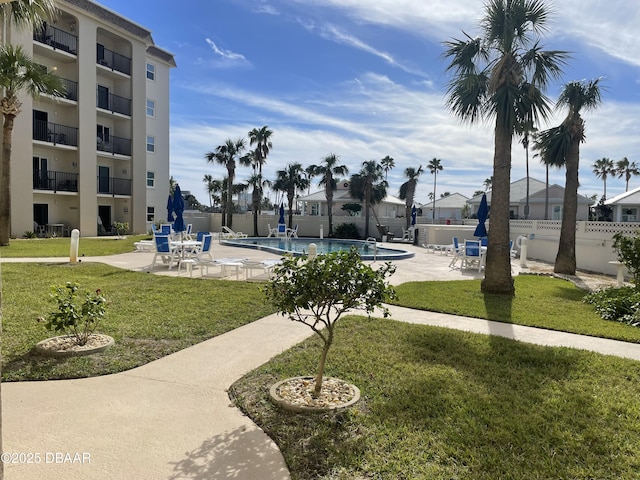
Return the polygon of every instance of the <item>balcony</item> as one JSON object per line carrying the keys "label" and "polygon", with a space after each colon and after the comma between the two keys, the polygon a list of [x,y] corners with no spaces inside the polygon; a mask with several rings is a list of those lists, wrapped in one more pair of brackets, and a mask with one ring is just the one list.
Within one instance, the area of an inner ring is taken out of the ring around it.
{"label": "balcony", "polygon": [[63,51],[73,55],[77,55],[78,36],[64,31],[46,24],[42,28],[38,29],[33,32],[33,40],[42,44],[50,46],[55,50]]}
{"label": "balcony", "polygon": [[132,150],[131,139],[122,138],[110,135],[112,136],[107,137],[106,140],[98,136],[97,141],[97,151],[109,153],[113,155],[118,154],[118,155],[131,156]]}
{"label": "balcony", "polygon": [[106,110],[128,116],[131,116],[131,99],[130,99],[109,93],[105,93],[98,89],[97,90],[97,107]]}
{"label": "balcony", "polygon": [[64,78],[60,78],[65,88],[65,92],[62,97],[68,100],[77,101],[78,99],[78,82]]}
{"label": "balcony", "polygon": [[131,196],[132,192],[132,180],[130,179],[102,176],[97,176],[97,188],[98,194],[119,195]]}
{"label": "balcony", "polygon": [[60,191],[69,192],[78,192],[78,174],[57,171],[41,170],[33,169],[33,190],[43,190],[56,192]]}
{"label": "balcony", "polygon": [[131,75],[131,58],[125,56],[108,49],[103,44],[97,44],[97,55],[96,60],[97,64],[101,65],[107,68],[127,75]]}
{"label": "balcony", "polygon": [[33,120],[33,140],[36,140],[50,143],[57,145],[78,146],[78,128],[53,123],[40,120]]}

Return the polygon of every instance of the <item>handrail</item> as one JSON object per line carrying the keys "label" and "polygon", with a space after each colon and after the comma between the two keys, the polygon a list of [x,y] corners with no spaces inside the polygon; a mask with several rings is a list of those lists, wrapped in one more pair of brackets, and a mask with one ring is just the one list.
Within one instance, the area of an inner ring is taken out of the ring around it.
{"label": "handrail", "polygon": [[378,261],[377,260],[377,239],[374,237],[368,237],[365,241],[365,250],[370,245],[374,246],[373,247],[374,253],[373,258],[374,256],[374,262]]}

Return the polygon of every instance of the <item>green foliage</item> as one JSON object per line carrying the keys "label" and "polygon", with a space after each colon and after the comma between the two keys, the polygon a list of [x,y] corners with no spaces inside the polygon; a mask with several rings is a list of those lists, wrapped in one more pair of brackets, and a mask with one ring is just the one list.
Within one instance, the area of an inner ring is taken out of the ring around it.
{"label": "green foliage", "polygon": [[637,289],[640,287],[640,231],[638,231],[632,236],[627,236],[620,232],[616,233],[613,237],[614,240],[613,247],[617,252],[618,260],[624,264],[632,277],[632,281]]}
{"label": "green foliage", "polygon": [[336,226],[334,230],[334,234],[336,238],[355,239],[359,238],[357,227],[354,223],[344,223]]}
{"label": "green foliage", "polygon": [[23,238],[30,239],[37,238],[37,236],[36,232],[30,231],[25,231],[23,234]]}
{"label": "green foliage", "polygon": [[584,297],[584,302],[589,304],[594,305],[596,312],[605,320],[615,321],[627,324],[636,327],[640,327],[640,291],[632,287],[625,287],[619,288],[615,287],[600,290],[590,293]]}
{"label": "green foliage", "polygon": [[308,259],[304,257],[285,256],[281,264],[274,269],[274,278],[263,288],[267,298],[280,313],[291,320],[309,326],[322,340],[324,344],[317,376],[315,392],[317,396],[321,390],[323,371],[327,353],[333,341],[335,325],[346,311],[360,309],[370,314],[376,307],[382,310],[386,318],[390,313],[381,303],[388,298],[395,298],[395,290],[387,283],[386,278],[395,272],[395,267],[389,261],[376,271],[362,261],[355,248],[348,251],[338,251]]}
{"label": "green foliage", "polygon": [[359,212],[362,210],[362,205],[358,203],[345,203],[341,208],[341,210],[348,212],[350,216],[354,216]]}
{"label": "green foliage", "polygon": [[85,291],[82,303],[80,297],[79,287],[77,283],[68,282],[63,286],[52,286],[51,298],[55,301],[58,307],[56,311],[50,313],[45,326],[48,330],[72,335],[77,345],[85,345],[97,327],[100,320],[105,316],[107,301],[99,289],[94,292]]}
{"label": "green foliage", "polygon": [[113,225],[116,231],[116,234],[119,236],[126,234],[129,230],[129,223],[127,222],[120,222],[116,221]]}

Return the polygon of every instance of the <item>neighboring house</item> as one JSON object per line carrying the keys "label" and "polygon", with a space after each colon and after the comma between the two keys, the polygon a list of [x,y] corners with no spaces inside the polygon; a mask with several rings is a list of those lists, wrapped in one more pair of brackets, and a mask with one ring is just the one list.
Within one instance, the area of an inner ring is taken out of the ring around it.
{"label": "neighboring house", "polygon": [[434,202],[430,202],[419,207],[422,211],[422,216],[428,221],[434,218],[434,203],[435,205],[435,220],[462,220],[462,211],[468,200],[468,197],[458,193],[454,193],[443,197],[442,197]]}
{"label": "neighboring house", "polygon": [[638,187],[605,201],[605,205],[612,207],[612,218],[613,222],[636,222],[640,221],[640,187]]}
{"label": "neighboring house", "polygon": [[155,46],[150,31],[108,9],[88,0],[58,0],[59,17],[33,32],[20,30],[11,25],[4,34],[8,42],[21,45],[36,61],[62,78],[66,86],[66,98],[54,99],[44,95],[35,100],[25,95],[21,97],[23,111],[16,119],[13,136],[12,177],[12,235],[17,236],[34,229],[34,222],[65,233],[77,228],[82,236],[95,236],[100,222],[107,228],[115,222],[127,222],[132,232],[145,232],[149,223],[165,218],[169,179],[169,73],[176,65],[172,54]]}
{"label": "neighboring house", "polygon": [[[537,220],[545,220],[545,206],[547,193],[546,183],[529,177],[529,212],[528,219]],[[526,192],[526,178],[523,178],[510,184],[510,215],[512,219],[525,219]],[[551,184],[548,189],[548,220],[561,220],[564,200],[564,188],[556,184]],[[589,218],[589,208],[594,202],[589,198],[582,195],[578,195],[578,202],[577,221],[587,221]],[[472,207],[472,214],[476,214],[482,197],[482,195],[478,195],[467,201]],[[490,207],[491,199],[491,192],[489,191],[486,196]]]}
{"label": "neighboring house", "polygon": [[[321,190],[298,198],[297,201],[301,203],[303,215],[318,216],[328,216],[327,204],[325,191]],[[349,182],[346,180],[340,180],[334,193],[333,198],[333,216],[349,216],[349,212],[341,209],[343,205],[351,203],[358,203],[362,205],[362,210],[359,215],[363,215],[364,211],[364,203],[352,198],[349,193]],[[405,211],[405,202],[397,197],[388,195],[380,203],[373,206],[377,216],[381,218],[386,217],[394,218],[399,217],[404,217]]]}

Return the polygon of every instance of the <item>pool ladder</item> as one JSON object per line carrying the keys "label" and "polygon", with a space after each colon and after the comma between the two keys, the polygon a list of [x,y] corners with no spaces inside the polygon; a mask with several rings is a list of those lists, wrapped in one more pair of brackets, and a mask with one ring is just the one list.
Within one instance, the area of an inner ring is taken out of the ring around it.
{"label": "pool ladder", "polygon": [[372,261],[376,262],[377,260],[377,239],[374,237],[368,237],[365,242],[365,249],[369,247],[369,245],[372,245],[374,254],[373,253],[374,260]]}

